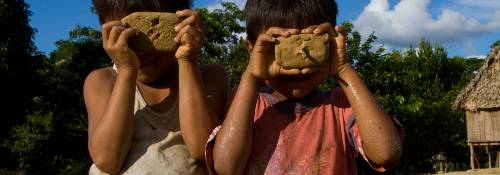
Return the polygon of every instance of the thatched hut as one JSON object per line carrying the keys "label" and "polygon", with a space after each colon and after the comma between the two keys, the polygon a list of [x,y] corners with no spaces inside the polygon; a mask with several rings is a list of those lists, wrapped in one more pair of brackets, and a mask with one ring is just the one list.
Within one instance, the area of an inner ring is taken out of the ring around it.
{"label": "thatched hut", "polygon": [[[485,146],[489,157],[489,165],[491,168],[491,157],[487,147],[494,145],[500,145],[500,47],[496,47],[485,61],[474,79],[459,94],[453,106],[456,109],[462,109],[466,111],[467,133],[467,141],[470,148],[471,156],[470,158],[472,170],[475,168],[474,161],[474,146]],[[497,162],[499,162],[498,158],[500,154],[497,153]]]}

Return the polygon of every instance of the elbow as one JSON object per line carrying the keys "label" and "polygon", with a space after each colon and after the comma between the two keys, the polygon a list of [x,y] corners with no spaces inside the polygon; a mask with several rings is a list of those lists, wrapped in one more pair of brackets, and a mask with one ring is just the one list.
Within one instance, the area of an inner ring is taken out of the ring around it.
{"label": "elbow", "polygon": [[218,175],[232,175],[236,174],[235,171],[231,170],[231,169],[224,166],[218,165],[220,166],[215,166],[214,164],[215,171],[216,171]]}
{"label": "elbow", "polygon": [[89,149],[90,155],[94,164],[99,170],[108,174],[116,174],[120,172],[122,166],[122,162],[119,161],[118,158],[113,159],[111,155],[101,152],[99,152],[92,148],[93,147],[91,143],[89,143]]}
{"label": "elbow", "polygon": [[92,156],[92,159],[94,163],[99,170],[108,174],[118,174],[121,169],[121,164],[116,161],[114,161],[104,156]]}
{"label": "elbow", "polygon": [[204,141],[203,143],[199,142],[201,143],[189,144],[187,144],[188,151],[191,157],[192,158],[198,160],[205,160],[205,145]]}
{"label": "elbow", "polygon": [[236,165],[232,164],[227,162],[221,161],[221,159],[214,157],[214,168],[218,175],[231,175],[240,174],[242,173],[237,173]]}
{"label": "elbow", "polygon": [[389,155],[378,156],[378,157],[374,159],[369,159],[377,165],[384,166],[388,166],[393,165],[399,160],[400,156],[401,155],[392,154],[394,155],[389,154]]}
{"label": "elbow", "polygon": [[198,160],[205,160],[205,157],[204,152],[200,150],[201,151],[191,151],[191,148],[189,152],[189,153],[192,158]]}
{"label": "elbow", "polygon": [[246,161],[237,160],[235,161],[231,161],[236,159],[234,159],[227,156],[230,156],[226,154],[229,152],[221,152],[214,149],[213,159],[213,163],[215,171],[220,175],[239,175],[243,174],[244,165],[246,164]]}
{"label": "elbow", "polygon": [[389,146],[387,146],[387,148],[377,151],[377,154],[371,158],[369,159],[373,162],[378,165],[384,166],[388,166],[393,165],[400,159],[402,152],[402,148],[401,144],[392,144]]}

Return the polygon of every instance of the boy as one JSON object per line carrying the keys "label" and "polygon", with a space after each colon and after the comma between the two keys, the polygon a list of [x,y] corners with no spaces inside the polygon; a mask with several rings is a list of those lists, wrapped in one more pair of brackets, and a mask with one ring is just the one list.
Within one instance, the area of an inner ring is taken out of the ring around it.
{"label": "boy", "polygon": [[[345,47],[346,34],[342,27],[334,27],[337,9],[335,0],[248,0],[245,7],[247,26],[247,46],[250,56],[249,64],[242,77],[222,126],[215,129],[207,145],[207,164],[212,172],[220,174],[333,174],[337,175],[356,174],[355,158],[359,153],[375,170],[383,171],[396,163],[402,151],[402,130],[379,106],[370,92],[352,67],[350,61],[346,58]],[[329,34],[330,61],[322,66],[291,69],[285,69],[276,62],[274,46],[277,42],[276,37],[280,36],[287,37],[300,33],[307,34]],[[327,75],[337,79],[341,87],[326,92],[317,88]]]}
{"label": "boy", "polygon": [[[222,67],[211,65],[197,66],[197,57],[205,37],[205,32],[199,17],[195,11],[189,10],[190,0],[175,1],[151,0],[92,0],[102,25],[103,47],[113,62],[115,67],[94,70],[86,79],[84,86],[84,98],[88,113],[89,123],[88,130],[89,140],[88,145],[90,155],[94,163],[90,170],[89,174],[117,173],[124,174],[205,174],[206,170],[201,162],[195,159],[203,159],[204,145],[212,129],[219,124],[219,116],[223,115],[227,86],[226,74]],[[126,28],[119,20],[134,11],[171,12],[185,18],[175,28],[177,34],[174,40],[180,44],[175,53],[137,52],[128,46],[128,40],[135,35],[136,31],[131,28]]]}

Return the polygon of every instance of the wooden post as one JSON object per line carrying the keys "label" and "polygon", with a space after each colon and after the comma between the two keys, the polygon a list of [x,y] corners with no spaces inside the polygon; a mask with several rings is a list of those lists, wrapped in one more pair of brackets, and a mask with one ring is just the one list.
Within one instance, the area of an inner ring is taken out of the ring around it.
{"label": "wooden post", "polygon": [[474,155],[473,144],[471,143],[469,143],[470,151],[470,159],[471,169],[475,169],[474,160]]}
{"label": "wooden post", "polygon": [[500,151],[497,151],[496,158],[496,162],[495,167],[498,168],[500,167]]}
{"label": "wooden post", "polygon": [[443,169],[443,162],[441,161],[439,162],[440,168],[439,169],[439,173],[443,173],[444,172]]}
{"label": "wooden post", "polygon": [[491,161],[491,155],[488,148],[490,146],[486,145],[485,148],[486,146],[486,151],[488,155],[488,167],[491,168],[492,168]]}

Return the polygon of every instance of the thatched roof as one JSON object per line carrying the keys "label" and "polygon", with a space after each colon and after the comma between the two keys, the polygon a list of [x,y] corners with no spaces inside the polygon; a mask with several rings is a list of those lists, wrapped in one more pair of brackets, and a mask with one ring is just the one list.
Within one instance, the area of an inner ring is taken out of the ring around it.
{"label": "thatched roof", "polygon": [[495,109],[500,109],[500,47],[495,47],[483,65],[480,69],[476,76],[458,95],[456,100],[452,106],[456,109],[464,109],[468,111],[490,110]]}

